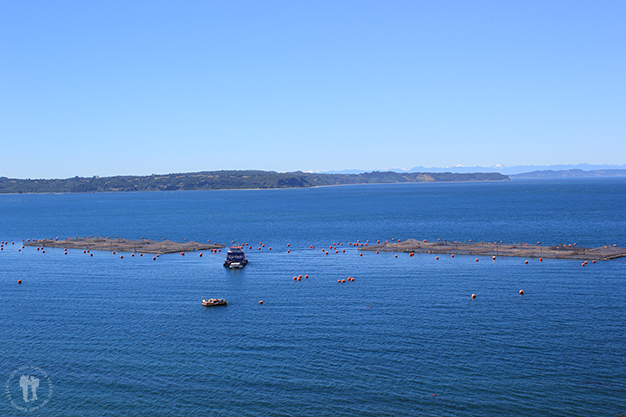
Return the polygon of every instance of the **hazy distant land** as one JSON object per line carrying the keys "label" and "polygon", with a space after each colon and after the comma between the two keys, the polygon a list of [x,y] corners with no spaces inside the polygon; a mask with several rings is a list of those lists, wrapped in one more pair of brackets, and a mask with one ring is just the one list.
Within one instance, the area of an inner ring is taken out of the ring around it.
{"label": "hazy distant land", "polygon": [[145,176],[83,177],[76,177],[65,179],[12,179],[0,176],[0,194],[17,193],[66,193],[91,192],[148,191],[205,190],[234,189],[263,189],[302,188],[337,185],[436,182],[501,181],[508,181],[510,177],[497,173],[422,173],[372,172],[356,174],[326,174],[297,172],[281,173],[270,171],[216,171]]}
{"label": "hazy distant land", "polygon": [[572,169],[568,170],[542,170],[518,174],[509,176],[513,179],[546,179],[569,178],[599,178],[622,177],[626,177],[626,169],[613,169],[595,170],[587,171],[579,169]]}

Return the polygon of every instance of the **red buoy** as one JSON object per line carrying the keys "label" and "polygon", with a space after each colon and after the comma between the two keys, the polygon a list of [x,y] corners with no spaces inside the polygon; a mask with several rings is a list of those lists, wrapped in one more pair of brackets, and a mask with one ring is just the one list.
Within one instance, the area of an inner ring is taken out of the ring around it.
{"label": "red buoy", "polygon": [[472,294],[471,298],[474,299],[476,298],[476,294]]}
{"label": "red buoy", "polygon": [[20,284],[22,283],[22,280],[18,280],[17,283]]}

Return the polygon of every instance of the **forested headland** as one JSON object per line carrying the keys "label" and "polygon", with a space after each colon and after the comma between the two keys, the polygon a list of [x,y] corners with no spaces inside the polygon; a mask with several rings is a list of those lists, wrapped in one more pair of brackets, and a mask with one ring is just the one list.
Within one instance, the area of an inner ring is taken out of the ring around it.
{"label": "forested headland", "polygon": [[210,171],[204,172],[141,176],[85,177],[76,177],[64,179],[14,179],[0,176],[0,193],[77,193],[100,192],[141,191],[211,190],[236,189],[263,189],[302,188],[339,185],[431,182],[508,181],[510,177],[497,173],[400,173],[388,171],[384,172],[377,171],[357,174],[333,174],[297,172],[282,173],[270,171],[250,171]]}

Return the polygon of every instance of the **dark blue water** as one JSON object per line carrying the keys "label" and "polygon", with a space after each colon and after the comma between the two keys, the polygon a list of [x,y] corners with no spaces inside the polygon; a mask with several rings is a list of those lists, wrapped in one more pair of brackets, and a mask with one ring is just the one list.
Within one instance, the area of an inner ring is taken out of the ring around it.
{"label": "dark blue water", "polygon": [[[133,193],[0,196],[0,239],[9,242],[0,253],[0,381],[7,390],[0,399],[0,415],[23,415],[11,403],[25,407],[14,371],[24,367],[37,367],[49,375],[38,390],[50,400],[34,414],[56,416],[181,415],[370,416],[461,415],[613,416],[626,412],[626,260],[617,260],[581,266],[580,261],[499,259],[427,255],[359,254],[348,242],[415,238],[513,242],[572,243],[593,247],[608,244],[626,245],[626,180],[569,181],[492,183],[375,185],[286,190]],[[223,254],[163,255],[157,259],[95,251],[93,258],[79,251],[48,248],[44,254],[30,246],[18,251],[22,239],[92,235],[140,238],[252,243],[255,249],[247,251],[250,264],[240,272],[223,268]],[[227,298],[228,308],[202,308],[202,296]],[[321,249],[337,242],[347,251],[325,255]],[[310,278],[293,282],[292,276],[308,274]],[[336,283],[350,276],[355,282]]]}

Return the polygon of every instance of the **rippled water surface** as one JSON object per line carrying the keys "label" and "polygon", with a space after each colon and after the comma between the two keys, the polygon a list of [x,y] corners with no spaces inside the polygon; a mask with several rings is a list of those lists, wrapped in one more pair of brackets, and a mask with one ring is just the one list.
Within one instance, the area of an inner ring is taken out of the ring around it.
{"label": "rippled water surface", "polygon": [[[370,416],[457,415],[615,416],[626,412],[626,261],[622,259],[581,266],[580,261],[503,258],[460,256],[415,255],[365,252],[362,256],[348,243],[409,238],[516,242],[569,243],[591,247],[610,244],[626,247],[626,180],[595,180],[488,183],[376,185],[284,190],[32,195],[0,195],[0,240],[8,241],[0,252],[0,379],[7,392],[0,399],[0,415],[25,415],[10,403],[24,406],[19,385],[10,375],[23,366],[44,369],[53,388],[48,402],[34,414],[56,416],[181,415]],[[234,272],[222,267],[224,254],[195,253],[163,255],[157,258],[94,252],[93,257],[75,250],[21,248],[21,239],[92,235],[115,237],[250,243],[248,267]],[[227,298],[228,307],[202,308],[201,297]],[[339,253],[321,251],[338,242]],[[310,277],[296,282],[291,277],[302,274]],[[351,276],[355,282],[336,283]]]}

